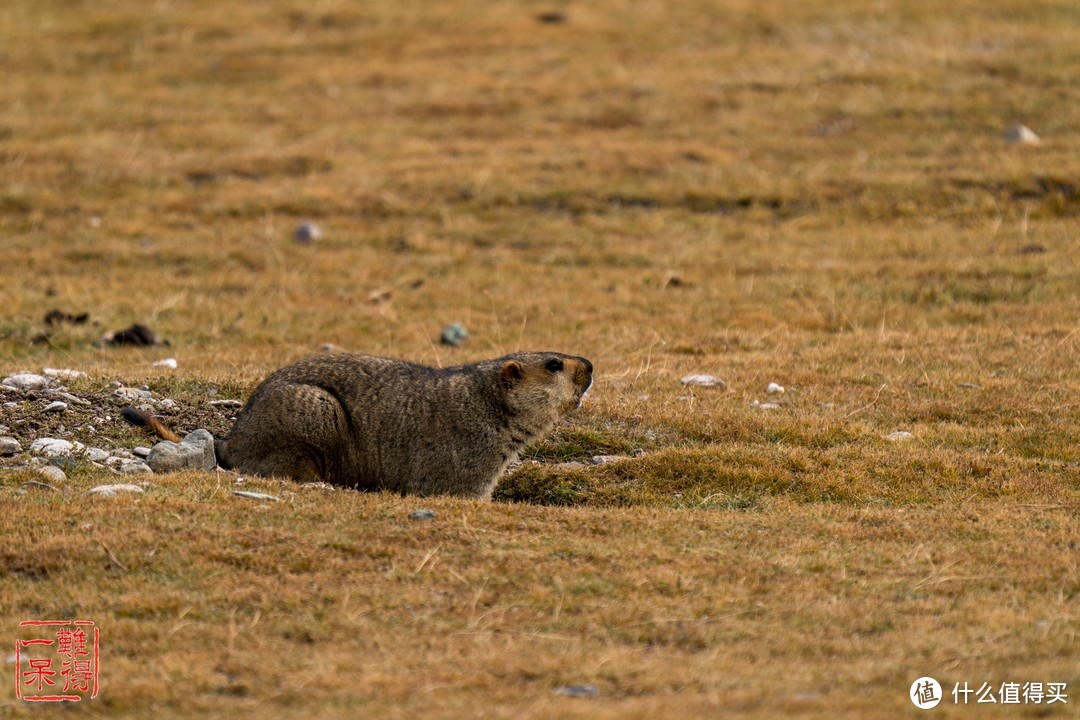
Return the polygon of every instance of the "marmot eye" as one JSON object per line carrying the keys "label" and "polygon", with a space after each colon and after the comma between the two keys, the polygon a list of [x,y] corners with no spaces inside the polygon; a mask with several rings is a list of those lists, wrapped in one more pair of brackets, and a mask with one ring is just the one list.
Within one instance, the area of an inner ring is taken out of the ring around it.
{"label": "marmot eye", "polygon": [[545,366],[547,370],[553,373],[560,372],[564,369],[564,364],[562,360],[557,358],[553,358],[548,360]]}

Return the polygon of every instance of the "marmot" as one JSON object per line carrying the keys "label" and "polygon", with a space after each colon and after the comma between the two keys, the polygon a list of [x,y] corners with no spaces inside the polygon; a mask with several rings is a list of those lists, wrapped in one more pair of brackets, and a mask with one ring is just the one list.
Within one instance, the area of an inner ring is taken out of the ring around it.
{"label": "marmot", "polygon": [[[226,468],[262,476],[287,477],[299,482],[321,481],[366,490],[382,489],[417,495],[451,495],[488,500],[499,477],[527,444],[544,436],[556,422],[577,408],[592,382],[593,365],[585,358],[552,352],[519,352],[495,359],[440,370],[389,358],[357,354],[339,354],[310,357],[275,371],[257,387],[237,417],[228,437],[217,443],[219,464]],[[123,417],[134,424],[145,425],[165,439],[179,442],[179,436],[150,413],[125,407]]]}

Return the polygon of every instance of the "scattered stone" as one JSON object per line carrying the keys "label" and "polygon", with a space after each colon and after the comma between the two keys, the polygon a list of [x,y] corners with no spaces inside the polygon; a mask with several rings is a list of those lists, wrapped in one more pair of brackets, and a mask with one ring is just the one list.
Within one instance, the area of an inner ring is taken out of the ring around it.
{"label": "scattered stone", "polygon": [[56,491],[57,488],[45,482],[30,480],[24,482],[21,487],[25,490],[35,489],[47,491]]}
{"label": "scattered stone", "polygon": [[698,386],[703,387],[714,387],[726,388],[726,382],[718,377],[706,374],[691,374],[681,378],[680,382],[684,385]]}
{"label": "scattered stone", "polygon": [[240,497],[257,500],[281,501],[279,497],[259,492],[239,490],[234,490],[233,494]]}
{"label": "scattered stone", "polygon": [[132,404],[146,402],[152,398],[152,392],[136,388],[122,386],[113,390],[112,397],[125,403]]}
{"label": "scattered stone", "polygon": [[915,437],[911,432],[898,430],[891,433],[886,436],[886,439],[895,442],[899,442],[911,440]]}
{"label": "scattered stone", "polygon": [[58,397],[68,403],[83,406],[89,406],[93,404],[89,400],[73,395],[70,393],[60,390],[50,390],[47,394],[51,397]]}
{"label": "scattered stone", "polygon": [[464,343],[469,337],[467,329],[460,323],[452,323],[444,327],[441,333],[440,342],[443,344],[457,347]]}
{"label": "scattered stone", "polygon": [[1028,127],[1022,124],[1018,124],[1006,130],[1005,138],[1010,144],[1029,145],[1035,145],[1041,143],[1041,138],[1032,130]]}
{"label": "scattered stone", "polygon": [[47,457],[55,457],[68,456],[74,451],[81,451],[84,447],[81,443],[50,437],[36,439],[30,446],[30,452],[39,455]]}
{"label": "scattered stone", "polygon": [[559,24],[565,24],[569,20],[568,16],[565,12],[554,10],[537,13],[534,17],[537,21],[544,24],[550,24],[554,25]]}
{"label": "scattered stone", "polygon": [[151,448],[143,446],[137,446],[132,449],[132,454],[138,457],[145,458],[149,456],[151,452]]}
{"label": "scattered stone", "polygon": [[409,518],[413,520],[428,521],[435,519],[435,512],[430,509],[419,509],[409,513]]}
{"label": "scattered stone", "polygon": [[108,485],[99,485],[89,490],[87,494],[93,494],[108,497],[112,497],[122,493],[143,493],[144,489],[141,486],[132,484],[112,484]]}
{"label": "scattered stone", "polygon": [[221,399],[219,400],[213,400],[208,403],[211,407],[228,408],[240,408],[244,405],[242,401],[233,399]]}
{"label": "scattered stone", "polygon": [[46,376],[29,373],[18,373],[4,379],[0,384],[23,391],[40,389],[51,385],[52,381]]}
{"label": "scattered stone", "polygon": [[108,452],[102,449],[90,447],[83,452],[85,457],[92,462],[104,462],[111,456]]}
{"label": "scattered stone", "polygon": [[164,398],[153,401],[159,410],[175,410],[178,408],[178,404],[173,400],[169,398]]}
{"label": "scattered stone", "polygon": [[969,382],[965,382],[961,383],[958,383],[958,387],[966,389],[977,389],[981,387],[978,384]]}
{"label": "scattered stone", "polygon": [[566,697],[585,698],[597,698],[600,694],[599,689],[593,685],[567,685],[559,688],[555,690],[555,694]]}
{"label": "scattered stone", "polygon": [[119,466],[119,470],[123,475],[153,474],[153,470],[146,462],[136,459],[122,459]]}
{"label": "scattered stone", "polygon": [[152,367],[161,367],[169,369],[176,369],[178,366],[177,360],[174,358],[164,358],[166,359],[159,360],[152,363]]}
{"label": "scattered stone", "polygon": [[42,370],[42,375],[52,378],[63,378],[67,379],[87,377],[87,373],[79,370],[50,368],[47,367]]}
{"label": "scattered stone", "polygon": [[161,473],[173,472],[186,469],[213,470],[217,465],[213,437],[206,429],[198,429],[187,435],[180,443],[165,441],[157,443],[151,450],[146,462],[154,472]]}
{"label": "scattered stone", "polygon": [[69,313],[58,309],[54,309],[47,312],[44,318],[44,323],[47,327],[66,323],[75,324],[85,324],[89,319],[89,313],[85,312],[77,314]]}
{"label": "scattered stone", "polygon": [[60,412],[65,412],[68,408],[68,403],[61,401],[54,401],[46,405],[42,410],[43,413]]}
{"label": "scattered stone", "polygon": [[43,477],[47,480],[53,483],[63,483],[67,481],[67,477],[64,471],[60,468],[53,465],[47,465],[35,468],[35,472]]}
{"label": "scattered stone", "polygon": [[782,386],[774,382],[770,382],[766,389],[766,394],[784,394],[786,389]]}
{"label": "scattered stone", "polygon": [[48,459],[48,465],[58,468],[65,471],[70,471],[76,469],[78,465],[75,459],[68,457],[54,457]]}
{"label": "scattered stone", "polygon": [[162,344],[151,329],[145,325],[136,323],[127,328],[104,335],[99,342],[103,344],[118,346],[152,346]]}
{"label": "scattered stone", "polygon": [[751,404],[751,406],[757,409],[762,410],[773,410],[778,409],[781,407],[779,404],[771,402],[762,403],[755,399]]}
{"label": "scattered stone", "polygon": [[606,464],[627,459],[626,456],[616,455],[597,455],[590,458],[589,463],[594,466]]}
{"label": "scattered stone", "polygon": [[297,226],[294,232],[294,239],[300,243],[307,244],[319,240],[322,236],[322,232],[318,225],[310,221],[306,221]]}
{"label": "scattered stone", "polygon": [[15,437],[6,436],[4,437],[0,437],[0,455],[13,455],[22,451],[21,443]]}

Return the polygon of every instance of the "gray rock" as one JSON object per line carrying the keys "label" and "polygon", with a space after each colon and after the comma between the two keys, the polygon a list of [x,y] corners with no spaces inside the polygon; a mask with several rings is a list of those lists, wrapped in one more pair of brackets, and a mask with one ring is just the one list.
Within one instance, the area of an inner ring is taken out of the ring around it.
{"label": "gray rock", "polygon": [[138,457],[145,458],[149,456],[151,452],[151,448],[146,447],[142,446],[138,446],[132,449],[132,454]]}
{"label": "gray rock", "polygon": [[116,399],[131,404],[143,402],[151,399],[152,395],[151,391],[128,387],[119,387],[113,391],[112,396]]}
{"label": "gray rock", "polygon": [[84,451],[84,456],[89,460],[93,462],[102,462],[108,459],[110,455],[107,451],[98,448],[90,447]]}
{"label": "gray rock", "polygon": [[45,376],[52,378],[77,378],[88,377],[86,372],[70,369],[44,368],[42,374]]}
{"label": "gray rock", "polygon": [[229,408],[240,408],[244,405],[242,401],[234,399],[220,399],[218,400],[213,400],[208,403],[210,407]]}
{"label": "gray rock", "polygon": [[63,412],[67,410],[68,404],[65,402],[57,400],[59,401],[54,401],[45,406],[42,410],[43,413],[59,412]]}
{"label": "gray rock", "polygon": [[152,474],[153,470],[147,463],[137,459],[125,459],[120,462],[119,470],[122,474],[127,475]]}
{"label": "gray rock", "polygon": [[465,342],[469,337],[467,329],[460,323],[453,323],[444,327],[441,333],[440,343],[456,347]]}
{"label": "gray rock", "polygon": [[1006,141],[1012,144],[1029,145],[1035,145],[1041,143],[1041,138],[1032,130],[1028,127],[1022,124],[1018,124],[1006,130],[1005,137]]}
{"label": "gray rock", "polygon": [[55,491],[57,488],[45,482],[33,480],[25,481],[21,486],[23,490],[36,489],[46,491]]}
{"label": "gray rock", "polygon": [[597,698],[600,694],[599,689],[593,685],[567,685],[559,688],[555,690],[555,694],[566,697],[585,698]]}
{"label": "gray rock", "polygon": [[415,520],[429,521],[435,519],[435,512],[430,509],[418,509],[409,514],[409,518]]}
{"label": "gray rock", "polygon": [[187,469],[213,470],[217,465],[213,437],[206,429],[198,429],[187,435],[180,443],[164,441],[158,443],[152,448],[146,462],[154,472],[161,473],[174,472]]}
{"label": "gray rock", "polygon": [[616,455],[597,455],[591,457],[589,461],[590,465],[602,465],[626,459],[626,456]]}
{"label": "gray rock", "polygon": [[698,386],[703,387],[715,387],[726,388],[726,382],[720,378],[706,374],[691,374],[681,378],[680,382],[684,385]]}
{"label": "gray rock", "polygon": [[52,384],[52,380],[45,376],[29,373],[18,373],[4,379],[0,384],[20,390],[33,390],[47,387]]}
{"label": "gray rock", "polygon": [[0,455],[11,455],[16,454],[22,451],[22,446],[16,438],[8,436],[0,437]]}
{"label": "gray rock", "polygon": [[97,486],[89,490],[87,493],[109,497],[115,496],[122,492],[125,493],[143,493],[144,489],[138,485],[128,484],[113,484],[109,485],[103,485]]}
{"label": "gray rock", "polygon": [[35,472],[46,480],[52,483],[63,483],[67,481],[67,477],[63,470],[58,467],[51,465],[45,465],[35,469]]}
{"label": "gray rock", "polygon": [[313,222],[307,221],[298,225],[294,232],[294,237],[297,242],[304,243],[310,243],[319,240],[322,236],[321,229]]}

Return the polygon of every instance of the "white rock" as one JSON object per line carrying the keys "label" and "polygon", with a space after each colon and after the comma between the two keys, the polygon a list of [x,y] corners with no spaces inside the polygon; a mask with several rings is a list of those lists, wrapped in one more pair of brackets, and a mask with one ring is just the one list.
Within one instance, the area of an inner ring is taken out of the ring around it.
{"label": "white rock", "polygon": [[42,388],[51,385],[52,381],[47,377],[30,373],[18,373],[0,381],[3,385],[21,390],[32,390]]}
{"label": "white rock", "polygon": [[115,496],[121,492],[128,493],[144,493],[143,488],[137,485],[129,484],[113,484],[109,485],[100,485],[93,488],[88,491],[89,494],[94,494],[109,497]]}
{"label": "white rock", "polygon": [[131,403],[143,402],[149,400],[153,394],[149,391],[136,388],[126,387],[119,387],[112,392],[113,397],[124,402]]}
{"label": "white rock", "polygon": [[706,387],[717,386],[722,388],[726,386],[726,382],[718,377],[706,374],[691,374],[681,378],[680,382],[684,385],[689,385]]}
{"label": "white rock", "polygon": [[234,490],[233,495],[250,499],[263,500],[280,501],[279,497],[257,492],[250,491]]}
{"label": "white rock", "polygon": [[911,432],[899,430],[891,433],[886,436],[886,439],[895,442],[907,441],[913,439],[915,437]]}
{"label": "white rock", "polygon": [[762,403],[758,400],[754,400],[751,404],[751,406],[757,409],[764,410],[771,410],[778,409],[781,407],[779,404],[770,402]]}
{"label": "white rock", "polygon": [[62,401],[54,401],[46,405],[41,411],[45,413],[54,412],[63,412],[67,410],[68,404]]}
{"label": "white rock", "polygon": [[208,403],[211,407],[232,408],[240,408],[244,405],[242,401],[233,399],[221,399],[219,400],[213,400]]}
{"label": "white rock", "polygon": [[177,360],[174,358],[167,358],[154,362],[151,364],[155,367],[161,367],[171,369],[176,369],[178,366]]}
{"label": "white rock", "polygon": [[151,448],[143,446],[137,446],[132,449],[132,453],[136,456],[143,458],[145,458],[149,456],[151,452]]}
{"label": "white rock", "polygon": [[30,444],[30,452],[48,457],[54,457],[69,456],[72,452],[84,450],[84,446],[80,443],[56,438],[39,438]]}
{"label": "white rock", "polygon": [[1022,124],[1018,124],[1006,130],[1005,139],[1012,144],[1035,145],[1040,143],[1041,139],[1033,130]]}
{"label": "white rock", "polygon": [[786,388],[774,382],[770,382],[765,390],[769,394],[784,394]]}
{"label": "white rock", "polygon": [[12,455],[21,452],[22,448],[20,443],[16,438],[7,436],[8,437],[0,437],[0,455]]}
{"label": "white rock", "polygon": [[44,368],[42,374],[51,378],[77,378],[88,377],[86,372],[70,369]]}
{"label": "white rock", "polygon": [[49,481],[55,483],[61,483],[66,482],[67,478],[65,473],[61,468],[51,465],[45,465],[35,469],[35,472]]}

